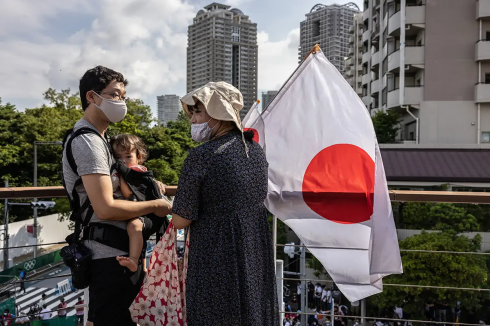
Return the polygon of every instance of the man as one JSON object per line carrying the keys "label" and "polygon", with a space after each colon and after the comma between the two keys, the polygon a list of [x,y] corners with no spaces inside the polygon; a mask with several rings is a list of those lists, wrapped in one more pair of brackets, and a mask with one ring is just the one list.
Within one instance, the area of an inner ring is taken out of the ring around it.
{"label": "man", "polygon": [[24,294],[26,293],[25,286],[26,273],[25,272],[22,268],[19,268],[19,281],[21,282],[20,285],[20,291],[24,290]]}
{"label": "man", "polygon": [[[72,140],[68,138],[66,144],[71,141],[71,154],[76,167],[76,173],[71,166],[65,148],[63,154],[63,176],[66,189],[72,200],[75,183],[81,177],[82,183],[75,190],[81,206],[88,198],[93,212],[89,218],[90,222],[84,231],[84,245],[92,251],[89,276],[90,280],[89,319],[95,326],[108,325],[135,325],[132,321],[128,308],[139,291],[144,277],[140,260],[137,272],[131,272],[116,261],[116,256],[127,256],[128,252],[116,248],[113,243],[123,237],[127,237],[126,228],[126,220],[153,213],[163,218],[170,213],[171,205],[164,199],[142,202],[124,201],[119,186],[119,179],[111,168],[115,161],[108,143],[104,138],[109,124],[121,121],[126,113],[126,86],[128,82],[121,73],[101,66],[98,66],[87,71],[81,79],[79,89],[84,117],[77,122],[73,128],[74,132],[81,128],[89,128],[97,133],[81,134]],[[83,220],[87,214],[87,210],[82,215]]]}
{"label": "man", "polygon": [[40,315],[41,320],[50,320],[51,318],[51,311],[48,307],[47,309],[47,305],[43,305],[43,309],[41,310]]}
{"label": "man", "polygon": [[[76,307],[75,310],[76,310],[77,326],[83,326],[84,318],[84,307]],[[76,306],[85,304],[84,303],[84,302],[80,296],[77,301]]]}
{"label": "man", "polygon": [[5,309],[4,312],[5,313],[1,316],[2,324],[3,325],[13,325],[13,320],[15,317],[15,315],[11,314],[10,315],[9,309]]}
{"label": "man", "polygon": [[67,312],[66,308],[67,306],[66,302],[65,302],[64,298],[61,298],[60,300],[60,304],[58,306],[58,317],[61,318],[66,318]]}
{"label": "man", "polygon": [[39,309],[42,309],[45,304],[46,306],[46,296],[47,298],[46,294],[42,294],[42,297],[38,304]]}

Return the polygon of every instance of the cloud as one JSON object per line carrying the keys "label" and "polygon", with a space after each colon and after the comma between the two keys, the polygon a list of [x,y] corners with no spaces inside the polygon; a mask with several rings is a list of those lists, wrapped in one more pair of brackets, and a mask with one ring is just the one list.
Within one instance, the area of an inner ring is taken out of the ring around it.
{"label": "cloud", "polygon": [[[14,6],[6,6],[7,10],[0,15],[0,19],[7,17],[14,26],[15,35],[0,35],[0,96],[16,99],[22,98],[26,100],[41,99],[43,93],[48,87],[77,89],[79,79],[87,69],[100,64],[122,72],[129,80],[128,93],[132,97],[144,98],[180,84],[184,90],[186,75],[186,58],[187,28],[197,10],[191,5],[178,0],[103,0],[88,9],[77,0],[62,1],[63,5],[57,6],[58,1],[29,2],[16,0]],[[93,21],[60,42],[47,36],[46,29],[47,20],[75,9],[79,5],[80,12],[95,14]],[[44,36],[32,38],[32,35]],[[21,26],[26,21],[26,28]]]}
{"label": "cloud", "polygon": [[225,3],[227,5],[234,7],[236,7],[242,4],[254,1],[255,0],[226,0]]}
{"label": "cloud", "polygon": [[277,41],[269,41],[269,35],[263,31],[258,32],[258,68],[259,90],[263,91],[272,90],[278,90],[294,71],[298,65],[299,27],[289,32],[285,39]]}

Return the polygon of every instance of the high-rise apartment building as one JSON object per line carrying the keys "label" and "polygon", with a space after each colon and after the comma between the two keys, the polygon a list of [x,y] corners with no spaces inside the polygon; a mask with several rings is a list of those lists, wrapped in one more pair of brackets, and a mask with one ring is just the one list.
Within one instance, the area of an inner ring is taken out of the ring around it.
{"label": "high-rise apartment building", "polygon": [[257,94],[257,25],[251,22],[250,18],[240,10],[223,4],[213,3],[198,12],[188,30],[187,65],[187,91],[189,92],[211,81],[225,81],[235,86],[242,92],[244,99],[244,107],[241,112],[242,119],[256,100]]}
{"label": "high-rise apartment building", "polygon": [[351,86],[361,98],[363,94],[362,91],[362,77],[363,73],[362,60],[362,50],[363,42],[362,44],[363,24],[363,13],[356,13],[354,16],[354,21],[349,31],[351,35],[350,34],[349,41],[349,50],[348,57],[345,61],[345,76],[347,80]]}
{"label": "high-rise apartment building", "polygon": [[262,106],[262,110],[266,108],[277,94],[279,92],[277,91],[268,91],[262,93],[262,103],[261,101]]}
{"label": "high-rise apartment building", "polygon": [[398,138],[399,142],[409,142],[423,144],[478,144],[490,141],[490,0],[364,0],[363,19],[364,31],[362,35],[363,54],[362,58],[363,74],[362,79],[363,101],[370,111],[383,110],[397,110],[402,115],[401,128]]}
{"label": "high-rise apartment building", "polygon": [[179,96],[175,95],[162,95],[157,97],[158,122],[162,125],[166,126],[169,121],[177,120],[180,110],[182,110],[182,105]]}
{"label": "high-rise apartment building", "polygon": [[306,20],[300,23],[300,35],[299,62],[302,62],[314,45],[318,43],[325,55],[334,66],[345,76],[345,69],[344,58],[348,57],[349,47],[349,30],[353,24],[354,14],[358,13],[359,9],[357,5],[353,3],[349,3],[344,5],[328,5],[317,4],[311,9],[310,13],[306,14]]}

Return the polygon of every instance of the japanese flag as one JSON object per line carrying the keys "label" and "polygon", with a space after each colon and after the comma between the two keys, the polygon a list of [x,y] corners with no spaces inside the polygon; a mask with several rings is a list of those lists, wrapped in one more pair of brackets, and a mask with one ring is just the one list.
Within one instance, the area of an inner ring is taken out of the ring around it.
{"label": "japanese flag", "polygon": [[255,129],[267,150],[266,154],[269,165],[268,195],[266,201],[267,208],[296,232],[301,240],[322,263],[339,288],[350,301],[356,301],[382,291],[382,277],[391,274],[402,273],[402,266],[384,169],[374,130],[370,116],[360,99],[334,66],[328,61],[322,52],[319,50],[307,57],[282,88],[269,106],[260,116],[246,121],[245,127]]}
{"label": "japanese flag", "polygon": [[[242,123],[244,127],[244,131],[250,130],[254,130],[254,136],[253,140],[260,144],[264,149],[264,136],[263,131],[264,127],[262,118],[260,113],[258,109],[259,100],[257,100],[252,106],[243,120]],[[251,125],[255,126],[252,128],[247,128]]]}

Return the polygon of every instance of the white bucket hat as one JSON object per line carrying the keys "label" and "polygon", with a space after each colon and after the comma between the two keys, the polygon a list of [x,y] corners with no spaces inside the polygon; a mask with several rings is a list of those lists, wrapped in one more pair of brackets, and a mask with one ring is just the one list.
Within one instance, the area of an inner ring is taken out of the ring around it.
{"label": "white bucket hat", "polygon": [[233,121],[241,132],[243,130],[239,113],[239,112],[243,107],[243,97],[240,91],[232,85],[222,81],[218,82],[210,82],[201,87],[190,92],[180,99],[185,113],[189,116],[191,115],[187,106],[195,106],[197,100],[203,104],[209,116],[217,120],[226,121]]}

